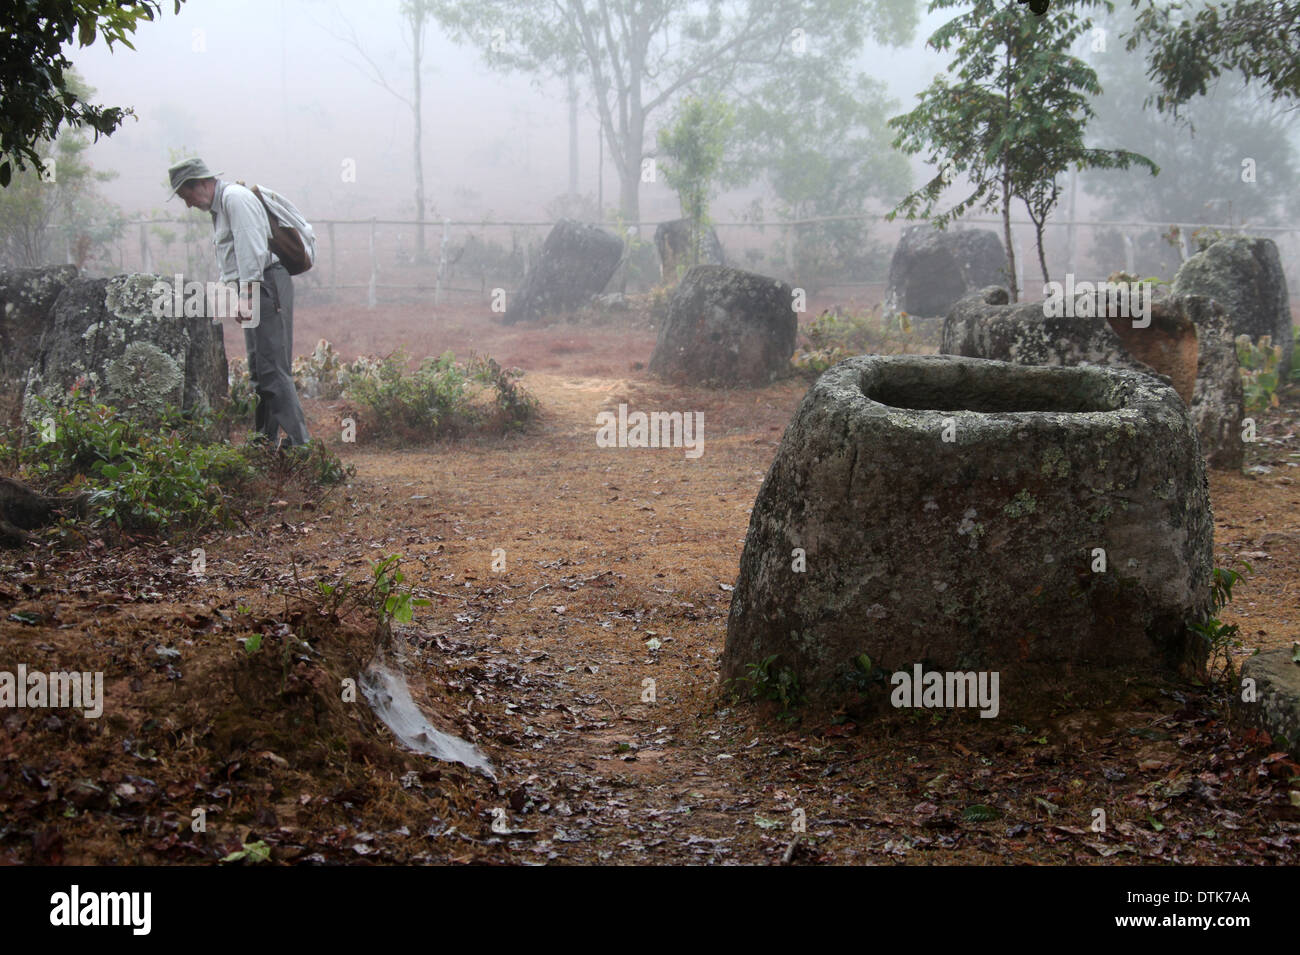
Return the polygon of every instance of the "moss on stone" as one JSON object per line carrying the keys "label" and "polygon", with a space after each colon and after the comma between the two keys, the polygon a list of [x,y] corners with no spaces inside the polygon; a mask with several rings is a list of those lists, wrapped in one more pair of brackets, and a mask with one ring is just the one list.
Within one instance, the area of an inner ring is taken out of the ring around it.
{"label": "moss on stone", "polygon": [[1004,506],[1003,513],[1012,518],[1019,518],[1036,512],[1037,502],[1027,489],[1022,489],[1011,502]]}
{"label": "moss on stone", "polygon": [[1070,472],[1070,464],[1059,447],[1050,447],[1042,454],[1042,462],[1041,473],[1046,477],[1066,478]]}

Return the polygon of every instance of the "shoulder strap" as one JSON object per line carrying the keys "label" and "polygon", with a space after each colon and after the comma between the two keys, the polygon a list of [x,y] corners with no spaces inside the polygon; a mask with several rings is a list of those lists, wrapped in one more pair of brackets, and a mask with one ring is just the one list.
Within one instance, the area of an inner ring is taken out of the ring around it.
{"label": "shoulder strap", "polygon": [[263,196],[257,184],[249,186],[242,180],[236,180],[236,184],[249,189],[258,199],[266,212],[272,227],[279,226],[283,226],[283,224],[272,210],[266,200]]}

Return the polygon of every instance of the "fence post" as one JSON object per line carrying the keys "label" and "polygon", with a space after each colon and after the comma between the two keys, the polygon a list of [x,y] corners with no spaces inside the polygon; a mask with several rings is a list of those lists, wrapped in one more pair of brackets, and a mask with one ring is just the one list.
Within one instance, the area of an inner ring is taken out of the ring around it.
{"label": "fence post", "polygon": [[1130,274],[1135,274],[1135,250],[1134,243],[1131,234],[1125,232],[1123,236],[1125,251],[1125,270]]}
{"label": "fence post", "polygon": [[442,283],[447,262],[446,248],[449,236],[450,218],[444,216],[443,228],[440,246],[439,261],[435,286],[435,297],[434,306],[442,304]]}
{"label": "fence post", "polygon": [[154,271],[151,253],[147,237],[146,226],[141,222],[139,229],[139,239],[141,258],[141,271],[145,273],[151,273]]}
{"label": "fence post", "polygon": [[368,293],[368,307],[372,309],[376,306],[377,264],[375,248],[376,236],[376,224],[375,217],[371,217],[369,240],[370,274]]}
{"label": "fence post", "polygon": [[335,223],[332,221],[328,223],[328,234],[330,265],[330,280],[332,292],[337,292],[337,281],[335,227]]}

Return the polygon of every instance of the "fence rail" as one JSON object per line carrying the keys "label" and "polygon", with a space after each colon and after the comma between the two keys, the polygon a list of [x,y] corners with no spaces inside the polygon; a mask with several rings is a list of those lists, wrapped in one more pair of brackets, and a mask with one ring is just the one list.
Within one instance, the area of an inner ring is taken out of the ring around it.
{"label": "fence rail", "polygon": [[[534,247],[541,234],[555,224],[553,220],[430,219],[422,222],[409,218],[318,218],[313,224],[317,234],[318,259],[304,292],[364,291],[368,307],[379,305],[379,292],[433,294],[434,304],[441,304],[449,293],[485,302],[499,282],[490,283],[484,273],[477,288],[455,283],[455,261],[447,261],[454,229],[462,242],[482,231],[501,229],[530,231]],[[1118,230],[1123,236],[1126,269],[1133,272],[1135,259],[1134,234],[1165,233],[1175,225],[1181,237],[1180,259],[1188,257],[1188,231],[1202,229],[1275,236],[1283,252],[1284,267],[1294,287],[1300,287],[1300,225],[1259,226],[1228,223],[1172,223],[1167,221],[1054,219],[1046,223],[1045,236],[1067,235],[1064,249],[1055,251],[1048,257],[1077,275],[1080,256],[1078,230]],[[897,240],[904,228],[915,223],[902,220],[888,221],[882,214],[857,214],[762,221],[715,221],[713,227],[732,233],[727,256],[742,265],[745,257],[759,271],[771,247],[769,229],[778,232],[774,260],[790,270],[795,229],[822,224],[857,221],[877,224],[873,238]],[[196,218],[141,218],[112,222],[124,235],[116,244],[118,266],[124,270],[157,271],[158,255],[149,228],[162,225],[198,226]],[[1011,219],[1019,285],[1025,288],[1025,268],[1034,247],[1032,223],[1023,217]],[[205,235],[196,250],[189,238],[184,253],[192,267],[211,268],[211,244]],[[616,232],[621,229],[644,240],[659,221],[595,223]],[[425,260],[415,262],[410,237],[419,226],[435,231]],[[1001,218],[972,215],[956,221],[952,228],[996,227],[1000,234]],[[513,253],[527,268],[530,249],[512,230]],[[860,287],[879,283],[836,280],[824,283],[839,288]],[[65,242],[67,261],[73,261],[72,241]],[[131,229],[139,230],[136,244],[125,237]],[[340,235],[351,235],[355,241],[340,243]],[[409,276],[414,282],[391,281]],[[340,259],[347,261],[340,276]]]}

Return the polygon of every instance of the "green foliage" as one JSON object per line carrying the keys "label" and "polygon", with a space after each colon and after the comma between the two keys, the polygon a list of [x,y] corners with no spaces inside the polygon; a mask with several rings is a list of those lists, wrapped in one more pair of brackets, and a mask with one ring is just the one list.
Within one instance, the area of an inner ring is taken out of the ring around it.
{"label": "green foliage", "polygon": [[[64,407],[43,402],[37,415],[38,437],[20,445],[16,435],[0,435],[0,460],[9,460],[25,481],[45,490],[77,496],[96,525],[122,531],[166,535],[180,531],[197,532],[213,526],[228,526],[264,477],[276,481],[276,496],[288,481],[311,487],[339,484],[354,472],[318,440],[281,454],[268,447],[235,447],[218,437],[222,425],[212,413],[183,416],[172,407],[165,410],[159,423],[146,425],[116,409],[74,392]],[[54,440],[41,442],[45,419],[52,419]]]}
{"label": "green foliage", "polygon": [[444,425],[452,412],[464,404],[469,378],[449,352],[438,358],[425,358],[415,372],[408,374],[406,353],[400,349],[395,353],[382,359],[377,375],[355,378],[348,383],[348,396],[364,405],[375,417],[373,424],[398,432],[436,434],[440,424]]}
{"label": "green foliage", "polygon": [[[132,110],[92,105],[79,95],[67,77],[72,67],[62,48],[76,41],[80,47],[91,46],[100,35],[110,50],[116,42],[133,49],[129,37],[143,20],[152,20],[161,10],[160,4],[151,0],[28,0],[5,5],[4,54],[0,63],[0,186],[8,186],[15,167],[22,171],[30,163],[39,171],[46,169],[36,144],[54,139],[62,124],[93,129],[96,137],[112,134]],[[178,14],[183,0],[175,0],[174,9]]]}
{"label": "green foliage", "polygon": [[186,420],[170,409],[160,426],[152,428],[139,424],[113,408],[76,394],[65,408],[44,404],[38,419],[53,418],[55,440],[27,445],[21,453],[25,468],[36,483],[88,494],[87,502],[97,521],[123,530],[159,533],[175,528],[193,528],[230,522],[223,486],[237,486],[251,478],[251,467],[240,451],[227,444],[203,443],[202,436],[212,423],[204,419]]}
{"label": "green foliage", "polygon": [[855,657],[850,666],[846,667],[843,673],[843,682],[856,693],[863,694],[882,688],[888,683],[889,675],[885,670],[875,665],[868,654],[864,652]]}
{"label": "green foliage", "polygon": [[[1233,675],[1231,663],[1231,651],[1242,646],[1238,624],[1223,624],[1218,615],[1231,600],[1234,586],[1243,578],[1242,574],[1231,569],[1215,567],[1212,574],[1210,608],[1204,620],[1190,623],[1188,628],[1205,641],[1208,651],[1207,671],[1212,675],[1221,663],[1224,679],[1229,682]],[[1246,573],[1254,572],[1249,564],[1241,561]]]}
{"label": "green foliage", "polygon": [[[549,0],[437,0],[434,14],[454,39],[483,46],[492,67],[562,77],[572,68],[584,84],[599,118],[608,159],[620,177],[620,211],[630,221],[640,221],[639,184],[648,131],[661,124],[660,114],[683,94],[722,95],[732,102],[746,101],[764,84],[816,70],[843,74],[869,34],[881,42],[896,43],[909,39],[917,19],[915,0],[747,0],[732,4],[666,0],[649,4],[638,0],[574,0],[560,4]],[[803,111],[817,108],[817,103],[796,95],[779,102],[792,126]]]}
{"label": "green foliage", "polygon": [[[739,100],[735,180],[762,177],[775,195],[777,217],[792,223],[788,256],[784,250],[773,263],[792,283],[811,291],[839,281],[859,281],[883,278],[888,264],[888,250],[871,239],[869,199],[892,201],[909,187],[912,177],[906,157],[891,147],[887,118],[899,105],[887,96],[884,82],[864,75],[852,76],[811,51],[798,61],[798,68],[774,77]],[[751,219],[762,221],[762,204],[756,201]],[[792,110],[795,102],[807,105]]]}
{"label": "green foliage", "polygon": [[[1276,224],[1300,210],[1291,186],[1298,174],[1296,150],[1287,132],[1287,117],[1280,107],[1262,102],[1259,94],[1235,78],[1220,83],[1205,98],[1183,109],[1183,123],[1142,106],[1152,88],[1138,60],[1115,43],[1096,57],[1106,93],[1095,102],[1098,118],[1093,125],[1099,144],[1126,144],[1148,156],[1160,166],[1161,174],[1154,179],[1101,171],[1080,178],[1087,191],[1106,198],[1105,217],[1181,223],[1206,222]],[[1172,271],[1181,260],[1169,250],[1158,246],[1155,230],[1135,237],[1146,270]],[[1122,31],[1132,18],[1119,15],[1107,21],[1112,32]],[[1253,181],[1242,180],[1243,157],[1252,158]],[[1117,248],[1110,255],[1123,255]]]}
{"label": "green foliage", "polygon": [[394,622],[404,624],[412,622],[414,608],[418,606],[430,606],[430,600],[415,598],[411,592],[400,587],[406,578],[399,569],[401,554],[392,554],[372,564],[373,585],[372,590],[373,610],[378,618],[381,629],[387,630]]}
{"label": "green foliage", "polygon": [[[1016,0],[975,0],[972,7],[941,26],[927,43],[940,52],[958,45],[950,73],[960,80],[956,84],[940,76],[919,97],[921,102],[912,112],[889,120],[900,133],[894,144],[909,154],[929,150],[929,160],[940,172],[924,186],[904,197],[889,214],[890,220],[902,211],[908,218],[931,217],[944,191],[963,173],[973,186],[971,194],[933,220],[941,228],[973,207],[1001,208],[1005,241],[1010,249],[1010,210],[1013,197],[1020,197],[1035,225],[1040,265],[1044,260],[1041,229],[1060,196],[1059,176],[1069,168],[1127,168],[1136,162],[1158,172],[1149,159],[1121,149],[1094,149],[1083,146],[1084,130],[1094,114],[1089,99],[1101,92],[1094,69],[1068,51],[1093,21],[1075,14],[1073,7],[1111,7],[1109,0],[1059,0],[1048,17],[1031,16]],[[933,0],[931,10],[967,6],[964,0]],[[1011,283],[1012,301],[1019,296],[1013,279]]]}
{"label": "green foliage", "polygon": [[704,232],[709,227],[708,208],[709,192],[725,156],[729,137],[735,125],[735,114],[731,107],[719,97],[688,97],[678,104],[675,122],[659,131],[658,140],[660,149],[669,161],[663,165],[664,178],[678,194],[683,215],[691,222],[690,265],[699,265]]}
{"label": "green foliage", "polygon": [[[1147,76],[1147,64],[1116,39],[1103,51],[1089,51],[1106,92],[1093,103],[1098,115],[1092,126],[1098,145],[1125,145],[1151,158],[1162,170],[1157,178],[1104,171],[1086,173],[1079,180],[1087,192],[1107,199],[1100,218],[1180,223],[1206,222],[1280,224],[1300,213],[1300,196],[1291,187],[1300,173],[1284,104],[1268,102],[1239,76],[1226,76],[1175,114],[1144,108],[1160,90]],[[1162,242],[1158,229],[1128,231],[1138,269],[1172,274],[1181,263],[1181,255]],[[1105,262],[1124,261],[1124,237],[1117,229],[1096,233],[1096,254]],[[1103,21],[1111,36],[1132,35],[1138,14],[1125,5]],[[1243,158],[1253,159],[1254,181],[1242,180]],[[1201,56],[1203,51],[1188,49],[1187,57]]]}
{"label": "green foliage", "polygon": [[270,860],[271,852],[270,846],[262,840],[258,840],[252,843],[241,843],[241,849],[231,853],[221,859],[220,863],[230,863],[243,861],[249,864],[257,864],[266,862]]}
{"label": "green foliage", "polygon": [[1260,83],[1273,101],[1300,102],[1300,71],[1296,66],[1296,52],[1300,47],[1300,5],[1294,0],[1225,0],[1206,5],[1180,2],[1158,6],[1151,0],[1132,0],[1132,6],[1140,9],[1134,29],[1127,35],[1127,50],[1148,46],[1148,74],[1158,87],[1153,98],[1159,110],[1175,112],[1195,96],[1204,95],[1222,72],[1238,72],[1245,80]]}
{"label": "green foliage", "polygon": [[[1278,407],[1279,366],[1282,356],[1282,348],[1271,344],[1271,336],[1262,336],[1257,344],[1247,335],[1240,335],[1235,339],[1236,351],[1241,371],[1246,411],[1255,412],[1271,407]],[[1300,362],[1293,371],[1292,378],[1300,381]]]}
{"label": "green foliage", "polygon": [[411,623],[415,607],[426,607],[431,604],[427,599],[415,597],[409,589],[403,587],[405,576],[400,570],[401,554],[390,554],[371,564],[371,581],[369,586],[361,586],[345,579],[340,579],[333,582],[317,581],[314,604],[321,615],[331,619],[337,619],[354,610],[360,610],[374,617],[381,639],[390,636],[392,623]]}
{"label": "green foliage", "polygon": [[[43,140],[33,146],[45,166],[44,174],[34,168],[20,169],[0,195],[0,265],[22,268],[34,267],[65,260],[66,253],[80,269],[90,263],[108,266],[106,246],[122,234],[121,211],[102,197],[95,185],[115,178],[116,173],[94,171],[84,156],[90,143],[76,130],[66,130],[52,142]],[[65,82],[82,99],[94,92],[70,69]]]}
{"label": "green foliage", "polygon": [[916,344],[910,319],[906,314],[888,317],[883,314],[882,306],[878,304],[867,311],[845,311],[838,307],[826,310],[805,328],[808,347],[799,351],[793,359],[794,366],[809,376],[816,376],[843,359],[863,354],[907,354]]}
{"label": "green foliage", "polygon": [[[437,358],[426,357],[415,371],[408,373],[405,353],[400,350],[378,362],[366,373],[350,375],[345,387],[348,397],[360,403],[370,413],[370,430],[403,439],[459,435],[471,430],[496,427],[502,430],[523,429],[535,416],[539,404],[516,381],[523,373],[515,369],[504,369],[493,359],[472,356],[467,362],[458,363],[450,351]],[[493,396],[490,411],[475,401],[484,390],[490,390]]]}
{"label": "green foliage", "polygon": [[747,665],[747,676],[739,678],[736,682],[749,685],[749,699],[769,700],[780,703],[783,714],[787,714],[792,707],[802,704],[803,700],[797,677],[791,669],[783,667],[773,672],[772,666],[778,658],[776,654],[759,661]]}
{"label": "green foliage", "polygon": [[968,822],[987,822],[997,820],[1002,814],[997,808],[983,804],[973,804],[963,809],[962,818]]}

